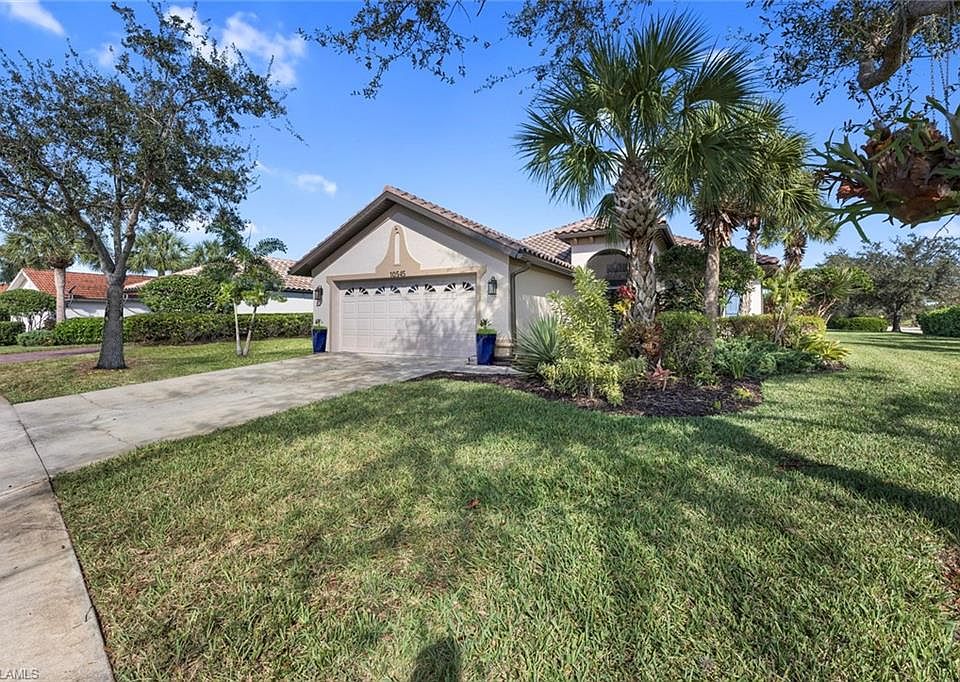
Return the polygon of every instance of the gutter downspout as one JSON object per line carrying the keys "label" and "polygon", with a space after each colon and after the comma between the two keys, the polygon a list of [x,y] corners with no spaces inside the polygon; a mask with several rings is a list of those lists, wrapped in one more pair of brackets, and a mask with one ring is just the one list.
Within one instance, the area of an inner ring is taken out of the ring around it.
{"label": "gutter downspout", "polygon": [[517,299],[516,280],[519,275],[531,268],[530,262],[524,262],[521,268],[511,271],[509,275],[510,297],[511,297],[510,314],[511,352],[512,357],[513,351],[516,347],[517,339]]}

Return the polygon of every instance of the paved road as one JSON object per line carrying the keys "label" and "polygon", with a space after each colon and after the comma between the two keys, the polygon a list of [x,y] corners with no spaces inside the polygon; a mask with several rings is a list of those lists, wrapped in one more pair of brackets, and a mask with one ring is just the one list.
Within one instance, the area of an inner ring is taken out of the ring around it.
{"label": "paved road", "polygon": [[94,345],[89,347],[69,348],[63,348],[38,351],[29,351],[18,353],[6,353],[0,354],[0,365],[43,360],[82,354],[91,354],[96,352],[100,349]]}
{"label": "paved road", "polygon": [[409,379],[439,370],[462,369],[461,363],[447,359],[404,358],[345,354],[322,354],[128,386],[10,406],[0,399],[0,547],[0,674],[20,671],[21,679],[80,680],[112,680],[97,619],[84,585],[82,574],[49,482],[50,476],[120,454],[146,443],[201,434],[308,403],[384,383]]}

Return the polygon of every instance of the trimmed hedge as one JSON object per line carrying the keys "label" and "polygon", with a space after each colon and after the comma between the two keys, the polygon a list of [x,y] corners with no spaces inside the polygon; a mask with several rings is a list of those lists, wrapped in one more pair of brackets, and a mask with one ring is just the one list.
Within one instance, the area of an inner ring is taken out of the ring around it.
{"label": "trimmed hedge", "polygon": [[215,313],[228,311],[226,306],[217,302],[220,285],[209,278],[201,275],[168,275],[151,281],[140,288],[139,297],[154,313]]}
{"label": "trimmed hedge", "polygon": [[17,336],[25,331],[25,325],[19,321],[0,321],[0,345],[15,345],[17,342]]}
{"label": "trimmed hedge", "polygon": [[[718,326],[718,335],[724,338],[746,337],[762,341],[773,341],[774,318],[772,314],[724,317],[717,320]],[[787,336],[797,338],[806,334],[823,334],[826,330],[826,322],[820,317],[813,315],[804,315],[796,317]]]}
{"label": "trimmed hedge", "polygon": [[827,327],[833,330],[850,331],[875,332],[886,332],[888,325],[887,321],[884,317],[870,316],[858,316],[854,317],[832,317],[829,321]]}
{"label": "trimmed hedge", "polygon": [[27,347],[46,346],[52,346],[56,344],[51,330],[42,329],[23,332],[17,335],[17,343],[21,346]]}
{"label": "trimmed hedge", "polygon": [[928,335],[948,337],[960,337],[960,305],[933,310],[917,315],[917,321],[924,335]]}
{"label": "trimmed hedge", "polygon": [[712,367],[714,349],[709,321],[703,314],[695,312],[667,311],[658,315],[656,319],[661,329],[661,357],[663,366],[683,376],[692,378],[709,374]]}
{"label": "trimmed hedge", "polygon": [[[232,314],[205,313],[201,314],[161,313],[147,313],[124,317],[124,341],[160,344],[180,344],[230,340],[234,338],[234,320]],[[314,318],[311,313],[274,313],[257,315],[254,330],[254,339],[304,337],[309,337]],[[72,318],[55,326],[54,335],[57,344],[64,345],[99,343],[102,335],[103,318]],[[244,314],[240,316],[241,333],[245,333],[251,315]]]}

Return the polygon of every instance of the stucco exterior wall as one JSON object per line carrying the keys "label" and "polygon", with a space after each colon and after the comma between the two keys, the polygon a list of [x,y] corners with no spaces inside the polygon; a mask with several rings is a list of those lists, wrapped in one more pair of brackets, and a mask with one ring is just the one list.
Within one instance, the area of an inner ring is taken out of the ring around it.
{"label": "stucco exterior wall", "polygon": [[[105,317],[106,301],[80,300],[75,300],[71,301],[68,299],[65,312],[67,319],[79,317]],[[133,315],[150,312],[150,309],[138,299],[127,299],[124,303],[124,316]]]}
{"label": "stucco exterior wall", "polygon": [[[327,324],[330,329],[328,342],[332,351],[341,350],[334,300],[341,295],[337,285],[353,279],[375,279],[373,275],[394,247],[394,227],[400,227],[408,254],[423,270],[462,273],[475,280],[478,301],[476,320],[487,319],[498,332],[498,355],[511,346],[510,323],[509,258],[493,248],[485,248],[481,242],[464,237],[438,223],[400,207],[394,207],[355,236],[334,254],[313,269],[313,287],[323,287],[323,302],[313,310],[317,320]],[[491,278],[497,278],[497,295],[488,296],[487,285]],[[415,279],[417,274],[409,274],[396,280]]]}
{"label": "stucco exterior wall", "polygon": [[571,277],[538,268],[532,268],[517,275],[515,281],[517,292],[517,334],[522,334],[529,325],[538,318],[550,315],[552,311],[548,295],[552,292],[558,292],[564,295],[570,295],[574,291]]}
{"label": "stucco exterior wall", "polygon": [[[314,311],[313,296],[311,293],[299,292],[282,292],[286,300],[282,302],[274,301],[270,301],[266,306],[262,306],[257,309],[258,314],[273,313],[308,313]],[[249,313],[252,309],[244,303],[237,307],[241,313]]]}

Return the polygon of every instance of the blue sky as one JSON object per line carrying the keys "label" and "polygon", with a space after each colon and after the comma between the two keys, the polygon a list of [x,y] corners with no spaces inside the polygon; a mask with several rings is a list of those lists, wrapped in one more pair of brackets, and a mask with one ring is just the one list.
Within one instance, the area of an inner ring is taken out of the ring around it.
{"label": "blue sky", "polygon": [[[453,86],[399,64],[387,74],[381,93],[373,100],[351,94],[367,82],[368,72],[347,56],[341,56],[297,37],[298,28],[346,25],[357,5],[337,2],[202,2],[197,3],[199,19],[210,24],[216,36],[239,46],[254,65],[263,68],[273,54],[275,77],[291,90],[287,99],[290,121],[303,140],[263,127],[253,131],[261,164],[260,185],[242,208],[260,236],[274,236],[286,241],[290,258],[298,258],[378,194],[385,184],[396,185],[509,234],[519,237],[580,218],[577,208],[550,203],[542,187],[525,177],[511,141],[533,94],[523,80],[508,81],[489,89],[476,90],[486,76],[503,72],[508,65],[529,63],[536,56],[521,42],[501,43],[488,50],[477,48],[466,55],[467,77]],[[108,3],[0,0],[0,43],[6,51],[22,50],[27,56],[60,58],[69,41],[78,51],[109,68],[109,45],[119,40],[120,23]],[[782,95],[795,125],[821,143],[846,120],[863,116],[841,93],[818,106],[804,90],[796,90]],[[756,28],[758,10],[740,2],[657,3],[649,12],[686,8],[699,15],[716,36],[720,46],[731,44],[737,31]],[[502,14],[517,5],[489,1],[481,15],[471,20],[479,33],[501,35]],[[814,265],[826,250],[844,247],[856,251],[861,238],[847,225],[834,245],[811,245],[806,262]],[[870,237],[880,241],[905,230],[876,220],[869,228]],[[676,234],[695,235],[687,215],[678,213],[669,219]],[[177,3],[185,13],[190,2]],[[149,8],[138,4],[145,17]]]}

